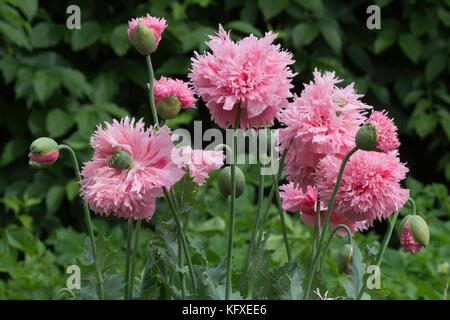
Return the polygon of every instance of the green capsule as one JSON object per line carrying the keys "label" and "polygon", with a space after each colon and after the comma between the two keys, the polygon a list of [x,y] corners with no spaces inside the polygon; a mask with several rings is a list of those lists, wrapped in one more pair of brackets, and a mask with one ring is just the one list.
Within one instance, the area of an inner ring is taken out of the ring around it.
{"label": "green capsule", "polygon": [[341,273],[348,273],[349,271],[349,267],[351,264],[351,258],[354,250],[353,245],[349,244],[345,244],[340,251],[338,255],[338,271]]}
{"label": "green capsule", "polygon": [[412,215],[409,221],[409,226],[410,232],[415,241],[422,246],[425,247],[428,245],[429,241],[429,237],[430,237],[428,225],[422,217],[418,215]]}
{"label": "green capsule", "polygon": [[[218,179],[219,190],[224,197],[228,197],[231,193],[231,166],[226,166],[228,167],[223,168],[220,173]],[[236,198],[240,197],[244,191],[246,182],[245,181],[245,175],[239,167],[235,166],[236,193]]]}
{"label": "green capsule", "polygon": [[134,164],[132,160],[130,155],[127,152],[123,151],[119,148],[114,151],[114,152],[108,160],[108,165],[113,166],[116,168],[121,169],[130,169],[134,167]]}
{"label": "green capsule", "polygon": [[378,136],[374,124],[370,122],[364,124],[358,131],[355,138],[355,140],[356,146],[360,149],[367,151],[372,151],[375,149]]}
{"label": "green capsule", "polygon": [[157,105],[157,112],[158,114],[161,118],[166,120],[174,118],[180,113],[181,109],[181,102],[179,98],[177,96],[173,95],[169,95],[162,99],[161,100]]}

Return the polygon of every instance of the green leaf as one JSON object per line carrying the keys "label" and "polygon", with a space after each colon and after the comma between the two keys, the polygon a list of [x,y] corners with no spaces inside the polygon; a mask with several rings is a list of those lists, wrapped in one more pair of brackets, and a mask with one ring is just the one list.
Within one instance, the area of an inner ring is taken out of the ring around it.
{"label": "green leaf", "polygon": [[439,118],[435,115],[425,113],[421,113],[415,122],[415,126],[414,127],[416,132],[419,136],[422,140],[423,139],[432,133],[435,129],[438,124]]}
{"label": "green leaf", "polygon": [[31,113],[27,120],[28,129],[29,129],[33,137],[36,137],[45,136],[47,133],[45,125],[46,121],[46,112],[40,111],[36,111]]}
{"label": "green leaf", "polygon": [[218,233],[222,235],[226,228],[226,224],[223,218],[219,216],[216,216],[196,226],[196,232],[202,233],[206,236],[212,236]]}
{"label": "green leaf", "polygon": [[34,48],[45,48],[54,46],[58,44],[60,40],[62,35],[60,29],[55,24],[46,22],[40,22],[33,27],[30,39],[31,46]]}
{"label": "green leaf", "polygon": [[349,55],[353,63],[366,73],[373,73],[373,67],[372,62],[369,56],[363,48],[359,46],[352,45],[346,48],[347,55],[348,54]]}
{"label": "green leaf", "polygon": [[72,127],[74,126],[75,122],[71,114],[61,109],[53,109],[47,114],[46,123],[46,127],[49,134],[52,138],[57,138],[62,136],[69,132]]}
{"label": "green leaf", "polygon": [[374,45],[374,54],[378,54],[382,52],[394,44],[397,38],[397,32],[396,32],[392,30],[382,30],[379,34],[375,40]]}
{"label": "green leaf", "polygon": [[24,48],[31,49],[27,36],[25,34],[22,29],[18,28],[16,28],[2,21],[0,21],[0,33],[3,33],[4,36],[17,45]]}
{"label": "green leaf", "polygon": [[110,36],[109,42],[115,53],[120,57],[126,54],[131,46],[130,41],[127,34],[127,30],[128,26],[124,24],[119,24],[121,25],[116,26],[111,33]]}
{"label": "green leaf", "polygon": [[0,160],[0,167],[7,165],[11,163],[20,157],[25,155],[28,149],[28,145],[27,141],[23,138],[13,138],[15,139],[9,141],[3,149]]}
{"label": "green leaf", "polygon": [[408,58],[415,64],[417,63],[421,55],[422,48],[422,44],[421,43],[417,38],[410,34],[402,34],[399,38],[399,43],[400,47]]}
{"label": "green leaf", "polygon": [[363,278],[366,271],[366,265],[363,260],[361,253],[357,245],[354,242],[354,251],[351,259],[352,261],[350,267],[350,276],[344,284],[345,289],[349,298],[356,300],[363,285]]}
{"label": "green leaf", "polygon": [[295,2],[299,3],[302,7],[312,12],[317,17],[321,17],[323,14],[325,10],[322,0],[313,0],[315,1],[307,0],[295,0]]}
{"label": "green leaf", "polygon": [[300,23],[296,25],[292,31],[292,37],[294,46],[298,49],[299,48],[303,46],[308,45],[317,37],[319,31],[316,25],[312,24],[304,23]]}
{"label": "green leaf", "polygon": [[155,75],[158,76],[165,75],[169,76],[170,75],[187,74],[190,66],[190,58],[186,56],[173,56],[169,58],[157,69],[156,68]]}
{"label": "green leaf", "polygon": [[64,143],[68,145],[74,149],[74,150],[78,150],[85,149],[89,147],[89,135],[85,133],[77,131],[64,140]]}
{"label": "green leaf", "polygon": [[440,117],[440,123],[442,128],[446,134],[449,141],[450,141],[450,112],[443,108],[442,108],[440,109],[439,109],[438,113]]}
{"label": "green leaf", "polygon": [[442,7],[440,6],[438,9],[438,16],[441,21],[445,26],[450,27],[450,12],[449,12]]}
{"label": "green leaf", "polygon": [[264,17],[265,21],[267,21],[273,18],[279,14],[285,9],[289,2],[289,0],[280,0],[276,1],[270,0],[258,0],[258,6],[260,9]]}
{"label": "green leaf", "polygon": [[176,117],[165,121],[165,125],[169,126],[170,128],[174,129],[180,126],[181,125],[187,125],[191,123],[194,118],[194,116],[192,113],[188,112],[183,112]]}
{"label": "green leaf", "polygon": [[38,10],[38,0],[21,0],[17,1],[17,3],[18,8],[20,8],[30,22]]}
{"label": "green leaf", "polygon": [[258,37],[261,37],[262,35],[261,31],[260,31],[250,23],[243,21],[238,20],[236,21],[232,21],[228,23],[225,27],[225,29],[231,29],[236,30],[248,35],[252,34]]}
{"label": "green leaf", "polygon": [[88,83],[84,74],[78,70],[73,69],[69,68],[59,68],[58,70],[61,80],[62,84],[71,94],[77,98],[81,98],[86,94],[89,98],[91,95],[93,90],[92,86]]}
{"label": "green leaf", "polygon": [[72,34],[71,41],[72,49],[75,51],[79,51],[85,49],[93,44],[99,39],[101,31],[100,23],[92,21],[87,22],[83,22],[81,29],[70,30]]}
{"label": "green leaf", "polygon": [[37,240],[30,232],[26,230],[13,225],[5,230],[6,238],[9,245],[14,248],[24,252],[31,255],[35,253],[37,249]]}
{"label": "green leaf", "polygon": [[34,75],[33,80],[33,87],[36,95],[41,103],[45,102],[60,86],[60,79],[58,74],[51,72],[47,72],[42,70],[38,70]]}
{"label": "green leaf", "polygon": [[61,186],[53,185],[48,191],[45,198],[46,207],[49,213],[52,214],[56,213],[59,209],[61,205],[65,195],[65,188]]}
{"label": "green leaf", "polygon": [[435,78],[439,76],[445,68],[447,63],[447,54],[443,52],[437,52],[429,59],[426,65],[425,70],[425,77],[428,83],[432,82]]}
{"label": "green leaf", "polygon": [[375,83],[371,82],[370,84],[370,88],[374,94],[380,102],[386,105],[390,105],[390,94],[388,89],[383,86],[379,85]]}
{"label": "green leaf", "polygon": [[333,51],[337,54],[339,54],[341,50],[342,45],[342,41],[339,32],[339,26],[336,21],[332,20],[325,20],[320,23],[319,28],[321,33],[325,40]]}
{"label": "green leaf", "polygon": [[66,185],[66,194],[69,201],[72,201],[78,197],[79,193],[80,185],[75,179],[71,179]]}
{"label": "green leaf", "polygon": [[123,299],[122,287],[123,288],[124,287],[124,283],[122,281],[122,275],[120,274],[114,274],[104,278],[104,285],[105,299],[108,300],[116,300]]}
{"label": "green leaf", "polygon": [[95,107],[96,109],[104,111],[110,114],[115,117],[120,118],[131,115],[130,114],[127,110],[116,105],[112,103],[103,103],[101,104],[95,105]]}

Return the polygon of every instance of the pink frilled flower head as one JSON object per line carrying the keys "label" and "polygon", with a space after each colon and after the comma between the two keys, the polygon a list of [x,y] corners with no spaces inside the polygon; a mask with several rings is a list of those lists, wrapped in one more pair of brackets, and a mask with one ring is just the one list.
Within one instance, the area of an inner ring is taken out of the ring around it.
{"label": "pink frilled flower head", "polygon": [[[142,119],[137,122],[133,119],[126,117],[119,122],[115,119],[112,124],[106,122],[106,129],[99,125],[90,142],[94,152],[92,160],[85,163],[82,170],[81,195],[95,213],[108,216],[112,213],[118,217],[138,219],[150,219],[154,213],[156,198],[163,195],[162,187],[171,188],[184,175],[184,171],[178,168],[171,160],[171,154],[174,147],[170,137],[170,130],[166,125],[156,132],[151,126],[146,130]],[[121,169],[111,164],[112,156],[116,154],[119,149],[131,158],[131,165],[127,168]]]}
{"label": "pink frilled flower head", "polygon": [[370,116],[366,122],[367,123],[373,123],[377,134],[377,139],[375,149],[375,151],[384,152],[389,152],[397,149],[400,145],[397,134],[397,128],[392,119],[388,118],[387,111],[374,111]]}
{"label": "pink frilled flower head", "polygon": [[156,43],[155,51],[161,39],[161,35],[167,26],[165,18],[159,18],[153,17],[149,14],[146,16],[135,18],[128,22],[128,28],[127,33],[131,42],[133,39],[133,33],[138,24],[142,23],[153,31],[155,37]]}
{"label": "pink frilled flower head", "polygon": [[244,129],[271,124],[278,115],[281,109],[287,106],[288,102],[287,98],[292,96],[290,90],[293,86],[290,79],[295,75],[288,66],[294,63],[291,53],[281,50],[279,45],[272,44],[278,35],[271,32],[266,33],[264,37],[259,39],[251,35],[237,42],[232,41],[229,35],[220,24],[218,36],[210,36],[210,41],[205,43],[213,52],[207,52],[202,55],[196,53],[192,61],[192,70],[189,77],[196,93],[204,100],[211,114],[213,120],[222,128],[227,128],[234,125],[239,104],[241,109],[240,127]]}
{"label": "pink frilled flower head", "polygon": [[[333,208],[342,216],[354,222],[367,220],[371,227],[375,219],[381,220],[390,216],[393,212],[402,208],[408,199],[409,195],[409,190],[401,188],[400,181],[404,179],[408,170],[404,164],[400,162],[397,151],[388,153],[370,152],[360,150],[351,156],[345,167],[341,182],[340,187],[337,193]],[[317,172],[315,176],[316,186],[321,196],[322,200],[328,203],[335,185],[342,159],[332,156],[326,156],[319,163]]]}
{"label": "pink frilled flower head", "polygon": [[[180,99],[181,103],[181,108],[196,108],[195,104],[196,100],[193,91],[189,88],[188,83],[178,79],[171,79],[163,76],[159,79],[154,82],[154,92],[155,106],[164,98],[170,95],[175,95]],[[146,85],[149,87],[149,84]]]}
{"label": "pink frilled flower head", "polygon": [[404,226],[402,231],[400,240],[402,247],[403,252],[409,252],[413,254],[414,254],[421,251],[422,250],[422,246],[414,240],[414,239],[410,231],[409,225],[409,221],[407,220]]}
{"label": "pink frilled flower head", "polygon": [[314,70],[314,82],[307,84],[299,97],[295,98],[281,114],[280,121],[287,127],[280,130],[280,136],[281,150],[285,149],[292,143],[286,156],[285,162],[288,179],[303,187],[314,185],[313,178],[318,162],[326,155],[344,156],[355,145],[355,135],[359,127],[364,121],[364,109],[372,108],[359,101],[361,95],[356,94],[352,83],[343,89],[335,85],[343,80],[336,79],[334,72],[326,72],[322,75],[319,71]]}
{"label": "pink frilled flower head", "polygon": [[[310,186],[307,187],[305,193],[291,182],[289,184],[280,186],[280,197],[282,201],[282,206],[284,210],[291,212],[300,212],[300,218],[306,224],[314,226],[316,223],[317,201],[318,193],[316,189]],[[332,210],[330,217],[330,223],[332,227],[342,224],[347,225],[353,234],[357,231],[366,229],[365,221],[353,222],[346,218],[337,214],[335,210]],[[327,207],[321,203],[320,209],[321,211],[321,224],[323,223]],[[346,235],[345,230],[340,229],[336,232],[342,236]]]}
{"label": "pink frilled flower head", "polygon": [[208,177],[209,172],[213,170],[219,169],[224,164],[225,156],[223,151],[214,151],[196,150],[192,150],[190,146],[186,146],[174,151],[177,155],[179,160],[173,162],[178,163],[178,168],[188,168],[190,175],[197,184],[203,185],[205,181]]}

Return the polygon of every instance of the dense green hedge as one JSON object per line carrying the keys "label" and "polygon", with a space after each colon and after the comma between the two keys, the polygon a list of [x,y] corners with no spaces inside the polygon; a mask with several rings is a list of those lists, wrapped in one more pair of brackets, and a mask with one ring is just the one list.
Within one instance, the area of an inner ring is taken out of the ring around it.
{"label": "dense green hedge", "polygon": [[[348,83],[354,81],[358,91],[366,95],[363,101],[380,109],[385,108],[394,116],[400,132],[402,160],[407,162],[410,169],[409,185],[434,182],[447,183],[450,179],[450,95],[448,91],[450,64],[450,1],[379,0],[375,1],[268,0],[226,1],[211,0],[157,1],[68,1],[9,0],[0,2],[0,91],[0,200],[4,205],[0,207],[0,227],[8,226],[0,240],[0,254],[6,254],[8,244],[18,237],[33,247],[15,246],[20,251],[42,250],[43,242],[32,242],[37,234],[51,250],[57,239],[82,237],[71,229],[57,229],[68,224],[79,230],[83,230],[76,184],[67,156],[47,171],[33,171],[28,167],[27,154],[30,142],[39,136],[50,136],[73,147],[83,162],[90,158],[89,138],[98,123],[129,114],[150,119],[145,93],[146,72],[144,59],[130,46],[126,33],[128,19],[148,13],[166,18],[168,25],[154,59],[156,75],[186,77],[194,50],[204,51],[207,35],[217,32],[219,22],[237,39],[251,33],[260,36],[270,29],[277,32],[281,46],[294,53],[296,77],[294,92],[299,93],[304,82],[309,82],[313,68],[333,70]],[[184,113],[168,124],[173,127],[182,126],[189,127],[193,119],[210,120],[207,110],[199,102],[199,110]],[[66,7],[76,3],[81,9],[81,30],[66,29]],[[381,6],[381,30],[368,30],[366,9],[371,3]],[[61,283],[59,271],[53,269],[52,258],[38,266],[55,276],[44,280],[55,282],[38,285],[51,287]],[[440,218],[448,216],[448,197],[442,196]],[[19,275],[13,286],[20,287],[22,281],[40,273],[36,270],[25,276]],[[78,249],[67,241],[67,248],[58,247],[55,251],[78,253]],[[0,263],[0,293],[5,285],[1,273],[8,269]],[[50,297],[54,292],[39,292],[38,297]],[[5,297],[28,297],[23,292]],[[11,223],[19,225],[24,229],[11,228]],[[437,297],[436,288],[434,292],[425,297]]]}

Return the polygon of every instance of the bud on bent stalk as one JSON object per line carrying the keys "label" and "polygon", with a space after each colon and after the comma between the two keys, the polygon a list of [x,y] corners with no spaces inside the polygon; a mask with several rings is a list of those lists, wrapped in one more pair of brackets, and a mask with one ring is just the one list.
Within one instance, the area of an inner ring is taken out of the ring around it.
{"label": "bud on bent stalk", "polygon": [[375,150],[378,135],[374,124],[370,122],[368,122],[363,125],[358,131],[356,135],[355,140],[356,146],[360,149],[367,151],[371,151]]}
{"label": "bud on bent stalk", "polygon": [[423,218],[417,215],[413,215],[409,221],[409,226],[411,234],[416,242],[420,244],[421,246],[426,247],[429,243],[429,229],[427,224]]}
{"label": "bud on bent stalk", "polygon": [[[219,190],[224,197],[228,197],[231,193],[231,166],[226,166],[228,167],[223,168],[220,173],[218,179]],[[235,169],[236,191],[236,198],[239,198],[242,194],[245,188],[245,176],[241,169],[236,166]]]}
{"label": "bud on bent stalk", "polygon": [[429,231],[427,223],[425,222],[423,218],[417,215],[409,215],[404,217],[400,224],[399,229],[399,235],[402,247],[404,252],[410,252],[414,254],[422,250],[422,247],[426,247],[429,242]]}
{"label": "bud on bent stalk", "polygon": [[42,137],[35,140],[30,146],[30,152],[28,155],[30,159],[29,165],[35,168],[46,168],[50,166],[58,159],[59,155],[59,148],[57,143],[53,139],[46,137]]}
{"label": "bud on bent stalk", "polygon": [[123,151],[119,148],[114,151],[114,152],[108,160],[108,165],[114,167],[118,169],[130,169],[134,167],[134,164],[132,160],[130,155],[127,152]]}
{"label": "bud on bent stalk", "polygon": [[154,34],[152,30],[143,23],[138,23],[138,24],[133,33],[132,42],[138,52],[143,55],[148,55],[152,53],[156,50],[156,39]]}
{"label": "bud on bent stalk", "polygon": [[348,274],[349,272],[349,267],[351,264],[351,259],[353,252],[353,245],[349,244],[345,244],[342,248],[339,253],[338,258],[338,270],[340,273],[344,273]]}
{"label": "bud on bent stalk", "polygon": [[168,95],[168,96],[162,99],[161,100],[157,105],[157,112],[160,117],[165,120],[171,119],[174,118],[180,113],[182,104],[180,100],[177,96],[173,95]]}

